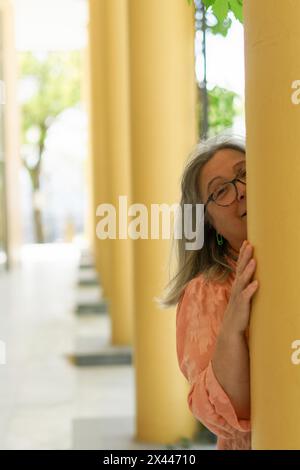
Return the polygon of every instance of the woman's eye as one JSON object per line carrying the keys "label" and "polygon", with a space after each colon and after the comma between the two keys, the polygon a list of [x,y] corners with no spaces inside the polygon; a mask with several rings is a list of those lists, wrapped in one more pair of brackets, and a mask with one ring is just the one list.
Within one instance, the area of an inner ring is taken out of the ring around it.
{"label": "woman's eye", "polygon": [[217,197],[223,194],[226,190],[226,188],[224,187],[221,188],[216,190],[215,195]]}

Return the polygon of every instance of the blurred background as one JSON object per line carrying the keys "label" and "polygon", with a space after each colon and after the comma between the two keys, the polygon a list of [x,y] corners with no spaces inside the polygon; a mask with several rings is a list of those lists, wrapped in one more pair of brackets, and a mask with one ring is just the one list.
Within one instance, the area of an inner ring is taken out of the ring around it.
{"label": "blurred background", "polygon": [[215,448],[215,437],[191,415],[187,403],[188,386],[177,365],[175,335],[176,309],[160,310],[154,301],[168,281],[169,240],[138,237],[135,241],[116,233],[115,239],[99,239],[96,231],[100,218],[99,205],[105,203],[115,206],[118,221],[131,220],[129,212],[122,216],[119,197],[126,196],[129,204],[174,204],[180,199],[180,176],[189,153],[197,140],[222,132],[244,134],[244,70],[243,27],[239,13],[213,9],[210,1],[160,0],[0,0],[0,338],[3,354],[0,362],[0,449],[114,449]]}

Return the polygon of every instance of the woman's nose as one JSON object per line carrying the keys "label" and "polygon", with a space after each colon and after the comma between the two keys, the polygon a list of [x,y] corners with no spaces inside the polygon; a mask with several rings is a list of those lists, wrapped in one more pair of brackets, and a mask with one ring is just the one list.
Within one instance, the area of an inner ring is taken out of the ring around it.
{"label": "woman's nose", "polygon": [[238,182],[237,184],[238,200],[242,199],[246,197],[246,185],[243,184]]}

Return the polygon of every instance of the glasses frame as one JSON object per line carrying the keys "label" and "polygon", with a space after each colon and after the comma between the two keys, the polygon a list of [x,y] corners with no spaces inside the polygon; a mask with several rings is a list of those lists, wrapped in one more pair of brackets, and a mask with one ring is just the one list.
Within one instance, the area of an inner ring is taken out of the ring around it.
{"label": "glasses frame", "polygon": [[211,193],[206,202],[204,205],[204,213],[207,205],[212,201],[219,206],[223,207],[227,207],[234,203],[237,199],[238,197],[238,189],[236,183],[239,182],[245,185],[246,185],[246,182],[243,181],[239,178],[241,177],[236,177],[229,181],[226,181],[222,184],[231,184],[233,185],[235,189],[236,195],[235,199],[229,204],[223,205],[225,204],[220,204],[215,201],[213,197],[214,191]]}

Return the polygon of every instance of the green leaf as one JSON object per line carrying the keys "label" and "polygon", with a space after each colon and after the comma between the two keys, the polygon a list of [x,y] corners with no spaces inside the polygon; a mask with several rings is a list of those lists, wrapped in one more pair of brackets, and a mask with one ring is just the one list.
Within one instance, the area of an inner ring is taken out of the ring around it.
{"label": "green leaf", "polygon": [[206,6],[204,7],[209,8],[211,6],[212,6],[215,1],[216,0],[202,0],[202,3]]}
{"label": "green leaf", "polygon": [[210,32],[215,35],[219,34],[223,36],[224,37],[226,37],[231,26],[232,22],[232,21],[228,16],[227,19],[225,21],[221,22],[218,21],[217,23],[209,28]]}
{"label": "green leaf", "polygon": [[192,4],[192,0],[187,0],[188,4],[191,5]]}
{"label": "green leaf", "polygon": [[217,0],[213,3],[212,8],[215,15],[218,19],[220,21],[224,21],[228,14],[229,9],[228,0]]}
{"label": "green leaf", "polygon": [[242,23],[243,23],[243,5],[242,0],[229,0],[231,10],[232,10],[236,18]]}

